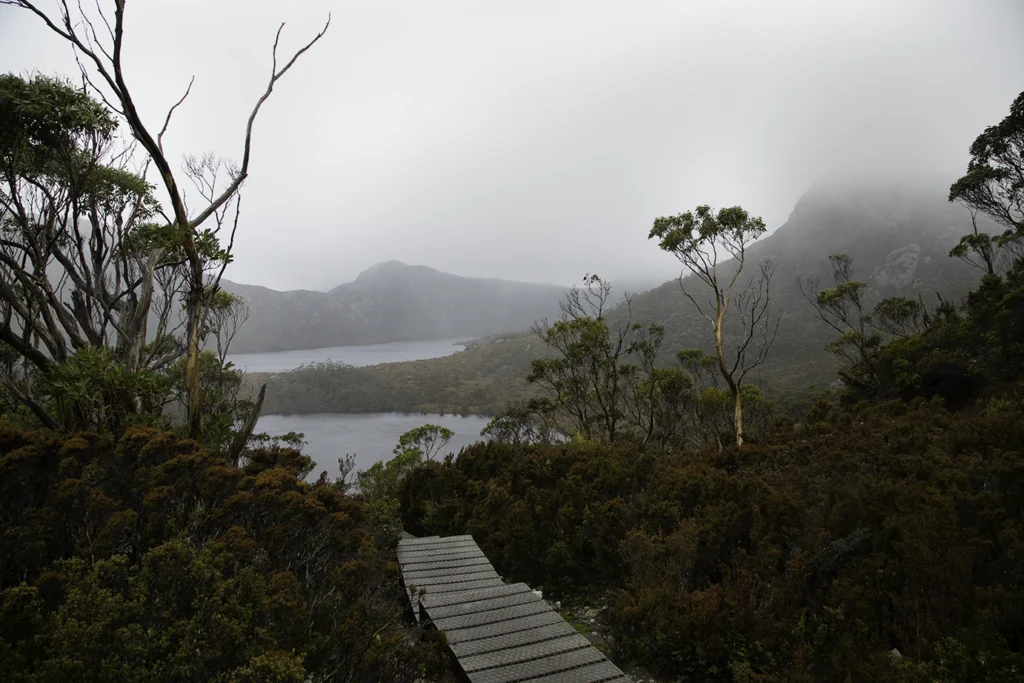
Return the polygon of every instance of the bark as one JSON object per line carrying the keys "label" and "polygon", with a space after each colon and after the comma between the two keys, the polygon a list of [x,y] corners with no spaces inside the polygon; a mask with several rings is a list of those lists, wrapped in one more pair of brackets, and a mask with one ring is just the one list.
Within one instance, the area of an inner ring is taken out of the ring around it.
{"label": "bark", "polygon": [[265,396],[266,384],[264,383],[261,387],[257,400],[242,429],[238,432],[228,455],[228,461],[237,466],[239,458],[255,427],[261,412]]}

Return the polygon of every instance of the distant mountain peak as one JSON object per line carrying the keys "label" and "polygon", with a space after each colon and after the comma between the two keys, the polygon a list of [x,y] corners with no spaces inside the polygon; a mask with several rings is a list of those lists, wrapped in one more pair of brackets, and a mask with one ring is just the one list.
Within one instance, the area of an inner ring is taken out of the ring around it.
{"label": "distant mountain peak", "polygon": [[372,265],[359,273],[354,282],[359,283],[364,283],[368,281],[373,281],[383,278],[396,277],[405,274],[415,273],[428,274],[441,274],[441,272],[427,266],[419,265],[412,265],[396,260],[388,260]]}

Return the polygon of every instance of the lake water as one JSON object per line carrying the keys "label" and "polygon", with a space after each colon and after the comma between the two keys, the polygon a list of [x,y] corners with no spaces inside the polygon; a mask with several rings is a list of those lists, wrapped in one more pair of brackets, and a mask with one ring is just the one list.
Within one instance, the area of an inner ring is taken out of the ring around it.
{"label": "lake water", "polygon": [[345,413],[301,415],[265,415],[260,418],[255,431],[276,435],[282,435],[293,431],[305,434],[306,445],[302,451],[314,459],[318,465],[309,478],[315,480],[321,471],[326,470],[332,479],[339,475],[338,458],[350,454],[356,456],[356,470],[365,470],[375,462],[392,458],[392,450],[403,433],[424,424],[437,424],[452,430],[455,434],[442,453],[458,453],[462,447],[480,441],[480,430],[489,422],[490,418],[480,416],[434,415],[387,413],[353,414]]}
{"label": "lake water", "polygon": [[463,340],[450,339],[445,340],[398,342],[357,346],[341,346],[316,349],[260,353],[231,354],[226,358],[243,371],[256,373],[289,371],[301,366],[330,360],[358,367],[386,363],[428,359],[451,355],[462,350],[456,343]]}

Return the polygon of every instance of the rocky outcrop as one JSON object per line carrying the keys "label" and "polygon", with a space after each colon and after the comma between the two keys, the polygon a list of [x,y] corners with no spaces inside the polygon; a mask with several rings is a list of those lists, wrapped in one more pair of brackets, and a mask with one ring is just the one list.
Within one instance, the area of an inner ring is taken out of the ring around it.
{"label": "rocky outcrop", "polygon": [[887,255],[883,265],[875,268],[872,277],[877,286],[887,288],[904,289],[912,286],[915,282],[915,277],[921,257],[921,247],[917,242],[891,250]]}

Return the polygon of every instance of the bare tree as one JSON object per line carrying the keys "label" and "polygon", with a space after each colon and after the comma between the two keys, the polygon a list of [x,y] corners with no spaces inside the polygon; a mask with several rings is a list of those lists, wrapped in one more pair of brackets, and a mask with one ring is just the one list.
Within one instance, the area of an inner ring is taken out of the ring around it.
{"label": "bare tree", "polygon": [[[183,253],[187,272],[186,307],[186,354],[187,418],[189,434],[198,439],[202,433],[199,364],[204,303],[208,286],[215,288],[220,276],[210,283],[205,276],[210,259],[226,263],[230,258],[230,242],[226,255],[219,248],[214,255],[204,251],[204,236],[199,228],[233,201],[237,211],[237,193],[248,174],[253,126],[262,105],[270,96],[275,85],[304,53],[323,37],[331,23],[329,17],[323,29],[279,67],[278,46],[284,23],[279,27],[271,50],[272,66],[266,89],[256,102],[247,120],[241,162],[238,167],[229,169],[228,176],[221,186],[207,177],[205,187],[210,190],[205,207],[191,215],[186,206],[184,195],[163,148],[162,139],[176,108],[182,104],[192,87],[169,110],[156,137],[142,120],[123,74],[122,62],[126,0],[113,0],[113,21],[98,7],[99,21],[93,21],[80,7],[73,14],[66,0],[59,0],[57,16],[53,17],[28,0],[0,0],[0,4],[24,8],[39,17],[49,29],[70,43],[76,52],[84,79],[127,123],[142,149],[156,168],[168,197],[171,215],[167,217],[168,223]],[[210,167],[202,165],[185,173],[195,180],[193,172],[208,173]]]}
{"label": "bare tree", "polygon": [[[744,440],[742,383],[750,371],[764,363],[776,337],[781,317],[777,315],[773,321],[770,312],[770,286],[775,264],[769,260],[759,262],[760,276],[749,280],[746,286],[736,287],[747,260],[747,246],[766,232],[763,220],[751,216],[739,206],[723,209],[715,213],[705,204],[683,214],[656,219],[648,238],[658,238],[660,248],[675,255],[689,272],[711,291],[713,298],[703,307],[686,288],[681,275],[680,284],[684,294],[713,328],[719,371],[734,400],[734,422],[737,446],[742,446]],[[725,341],[726,317],[732,307],[738,312],[739,328],[735,352],[727,353]],[[719,256],[732,257],[732,274],[723,276],[719,273]]]}

